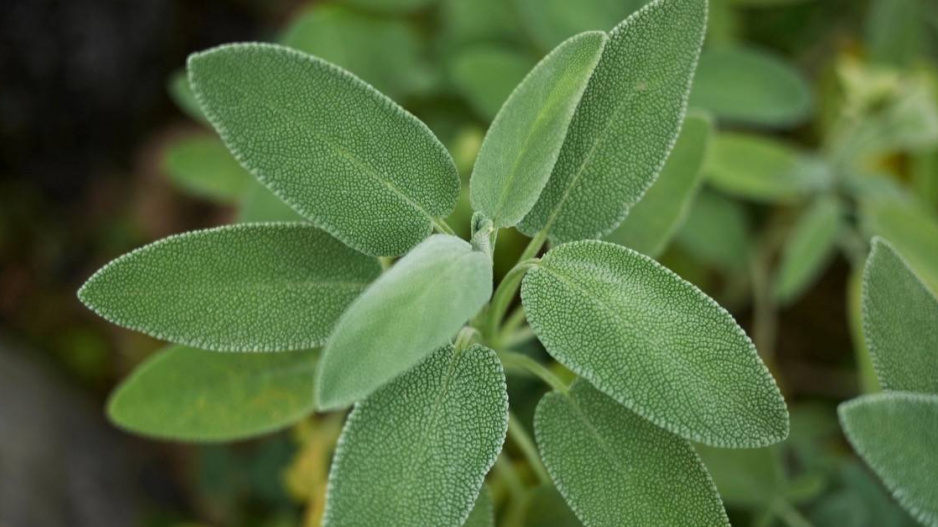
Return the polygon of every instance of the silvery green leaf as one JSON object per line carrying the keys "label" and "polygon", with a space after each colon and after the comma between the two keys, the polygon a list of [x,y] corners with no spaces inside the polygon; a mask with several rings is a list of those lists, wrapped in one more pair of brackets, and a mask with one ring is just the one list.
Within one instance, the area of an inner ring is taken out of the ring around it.
{"label": "silvery green leaf", "polygon": [[193,195],[225,203],[234,203],[241,199],[254,184],[254,179],[236,160],[217,136],[199,135],[175,141],[169,145],[164,158],[164,166],[174,184],[179,188]]}
{"label": "silvery green leaf", "polygon": [[436,235],[427,239],[400,260],[351,305],[336,325],[320,361],[317,384],[318,404],[321,410],[340,408],[360,400],[391,379],[408,370],[455,335],[459,329],[485,305],[492,293],[492,263],[485,253],[473,250],[469,243],[453,236]]}
{"label": "silvery green leaf", "polygon": [[887,241],[874,237],[871,252],[864,270],[862,291],[863,331],[879,381],[885,389],[938,394],[938,299],[913,272],[904,260]]}
{"label": "silvery green leaf", "polygon": [[274,222],[306,222],[305,218],[295,211],[267,188],[255,181],[241,200],[237,220],[241,223]]}
{"label": "silvery green leaf", "polygon": [[483,44],[470,47],[458,54],[453,60],[450,70],[451,79],[457,91],[481,117],[487,120],[493,119],[517,85],[524,79],[535,63],[530,57],[513,49],[489,44]]}
{"label": "silvery green leaf", "polygon": [[111,420],[121,427],[147,436],[187,441],[227,441],[249,437],[279,429],[297,421],[314,410],[313,385],[315,353],[311,351],[238,354],[221,353],[180,346],[169,346],[139,366],[115,391],[108,402],[108,414]]}
{"label": "silvery green leaf", "polygon": [[538,64],[517,87],[502,107],[487,133],[476,161],[471,180],[471,197],[474,210],[483,212],[492,220],[496,228],[511,227],[521,221],[534,205],[547,182],[564,140],[568,126],[605,45],[606,37],[603,32],[589,32],[575,36],[561,44]]}
{"label": "silvery green leaf", "polygon": [[344,309],[382,272],[378,261],[350,249],[324,232],[309,224],[244,224],[191,232],[166,238],[117,258],[94,274],[78,292],[80,300],[104,318],[118,325],[143,332],[156,338],[210,350],[237,351],[279,351],[311,348],[323,344]]}
{"label": "silvery green leaf", "polygon": [[818,278],[835,252],[837,237],[841,230],[843,211],[837,199],[822,197],[803,212],[785,245],[773,292],[778,300],[784,304],[795,300]]}
{"label": "silvery green leaf", "polygon": [[861,397],[839,405],[839,412],[843,429],[852,446],[880,478],[899,503],[924,525],[938,527],[938,487],[935,483],[938,472],[938,458],[934,454],[935,446],[938,442],[938,396],[898,392],[887,392]]}
{"label": "silvery green leaf", "polygon": [[679,132],[694,70],[704,34],[707,4],[706,0],[655,0],[612,29],[603,53],[574,116],[553,172],[536,205],[519,225],[519,230],[529,235],[545,230],[555,243],[602,236],[614,229],[657,177]]}
{"label": "silvery green leaf", "polygon": [[261,44],[233,44],[192,55],[189,60],[190,80],[202,107],[230,149],[246,168],[294,209],[353,248],[372,255],[390,256],[404,253],[429,235],[436,218],[448,216],[455,206],[459,193],[459,178],[450,155],[424,124],[355,76],[321,59],[281,46]]}
{"label": "silvery green leaf", "polygon": [[536,335],[555,359],[637,414],[686,439],[714,446],[745,448],[763,446],[781,441],[788,435],[788,415],[783,398],[752,343],[730,314],[695,287],[648,257],[614,244],[591,240],[564,244],[551,249],[524,278],[521,294],[525,312]]}
{"label": "silvery green leaf", "polygon": [[685,526],[716,525],[728,526],[729,522],[716,489],[700,460],[688,442],[658,427],[622,406],[581,379],[571,386],[568,394],[553,392],[544,396],[537,408],[535,419],[536,438],[543,460],[558,488],[584,525],[595,526],[650,525]]}
{"label": "silvery green leaf", "polygon": [[417,366],[384,386],[356,405],[349,417],[339,440],[330,474],[323,525],[327,527],[384,525],[458,527],[466,521],[483,485],[483,479],[501,450],[507,430],[508,402],[505,377],[500,362],[492,350],[477,345],[458,352],[449,344],[433,353]]}
{"label": "silvery green leaf", "polygon": [[507,0],[506,3],[513,4],[524,27],[542,49],[549,50],[568,38],[581,32],[595,30],[608,31],[625,18],[649,2],[649,0],[578,0],[574,2],[567,0]]}
{"label": "silvery green leaf", "polygon": [[463,524],[463,527],[495,527],[494,508],[490,492],[487,486],[483,486],[468,517]]}
{"label": "silvery green leaf", "polygon": [[895,199],[872,199],[864,202],[861,207],[862,224],[865,231],[871,235],[877,235],[887,240],[905,259],[911,268],[933,293],[938,297],[938,215],[914,201]]}
{"label": "silvery green leaf", "polygon": [[686,220],[676,235],[676,243],[696,259],[713,266],[730,271],[738,271],[745,268],[749,260],[753,244],[749,217],[743,204],[713,191],[703,189],[691,205]]}

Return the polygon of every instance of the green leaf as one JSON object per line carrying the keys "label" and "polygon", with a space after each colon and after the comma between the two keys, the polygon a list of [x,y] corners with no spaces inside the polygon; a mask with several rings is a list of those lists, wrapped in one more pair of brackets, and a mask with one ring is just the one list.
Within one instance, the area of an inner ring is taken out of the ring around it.
{"label": "green leaf", "polygon": [[180,346],[170,346],[153,356],[135,370],[114,392],[108,404],[108,415],[118,426],[147,436],[188,441],[228,441],[245,438],[279,429],[295,422],[314,410],[313,385],[315,354],[312,350],[278,353],[227,354]]}
{"label": "green leaf", "polygon": [[462,525],[462,527],[495,527],[494,510],[494,506],[488,486],[483,486],[467,519]]}
{"label": "green leaf", "polygon": [[843,429],[852,446],[880,478],[899,503],[924,525],[938,526],[938,487],[935,483],[935,476],[938,472],[938,458],[933,454],[938,434],[938,396],[898,392],[886,393],[864,396],[839,405],[839,412]]}
{"label": "green leaf", "polygon": [[878,235],[888,240],[892,245],[906,260],[911,268],[933,293],[938,297],[938,217],[931,211],[919,206],[916,202],[894,199],[865,201],[861,208],[863,226],[865,231],[872,235]]}
{"label": "green leaf", "polygon": [[625,18],[649,2],[649,0],[580,0],[573,2],[566,0],[512,0],[522,23],[538,45],[545,50],[551,49],[568,38],[581,32],[595,30],[608,31]]}
{"label": "green leaf", "polygon": [[101,316],[115,324],[142,332],[159,339],[206,349],[228,351],[274,351],[311,348],[322,344],[345,309],[382,271],[377,260],[351,250],[324,232],[310,225],[298,224],[243,224],[186,233],[166,238],[129,253],[113,261],[94,274],[78,292],[80,300]]}
{"label": "green leaf", "polygon": [[399,261],[367,290],[346,312],[338,322],[323,353],[317,380],[318,403],[321,410],[338,409],[360,400],[391,379],[408,370],[449,339],[486,304],[492,294],[492,265],[487,255],[473,249],[467,242],[452,236],[435,235],[423,242]]}
{"label": "green leaf", "polygon": [[785,245],[774,288],[774,294],[780,303],[788,303],[796,299],[809,287],[814,283],[834,254],[837,238],[842,226],[842,208],[837,200],[832,198],[821,198],[802,214]]}
{"label": "green leaf", "polygon": [[206,135],[199,135],[178,140],[169,145],[164,158],[164,165],[174,184],[179,188],[193,195],[225,203],[234,203],[243,197],[254,182],[254,178],[245,171],[217,137]]}
{"label": "green leaf", "polygon": [[505,379],[501,364],[492,350],[477,345],[458,352],[448,345],[435,352],[415,368],[381,388],[355,406],[348,419],[339,441],[329,478],[324,527],[383,525],[460,526],[467,519],[483,484],[483,479],[501,450],[507,430],[508,404]]}
{"label": "green leaf", "polygon": [[445,55],[466,45],[488,42],[496,42],[517,43],[522,37],[518,19],[511,1],[499,0],[442,0],[439,11],[439,35]]}
{"label": "green leaf", "polygon": [[922,10],[923,0],[872,0],[866,20],[866,38],[870,60],[900,68],[911,66],[924,50],[925,36],[924,31],[925,27]]}
{"label": "green leaf", "polygon": [[343,3],[358,8],[373,11],[379,13],[396,14],[407,13],[424,8],[436,3],[439,0],[339,0]]}
{"label": "green leaf", "polygon": [[686,439],[714,446],[745,448],[763,446],[783,440],[788,434],[788,415],[783,398],[748,337],[729,314],[705,294],[647,256],[614,244],[590,240],[561,245],[549,251],[523,279],[522,302],[533,330],[548,351],[558,361],[637,414]]}
{"label": "green leaf", "polygon": [[752,249],[750,221],[743,204],[718,193],[705,189],[699,193],[691,206],[686,219],[676,236],[676,242],[696,259],[708,264],[730,271],[738,271],[746,268]]}
{"label": "green leaf", "polygon": [[522,220],[535,204],[548,179],[562,147],[568,126],[605,45],[606,37],[603,32],[591,32],[578,35],[564,42],[539,63],[513,92],[496,117],[486,136],[476,161],[471,181],[471,197],[474,210],[483,212],[492,220],[496,228],[512,227]]}
{"label": "green leaf", "polygon": [[717,189],[736,196],[762,202],[795,202],[813,193],[826,188],[830,182],[830,175],[824,165],[818,160],[808,157],[790,145],[767,137],[730,132],[718,134],[713,143],[705,170],[709,182]]}
{"label": "green leaf", "polygon": [[618,404],[583,380],[578,380],[571,386],[569,394],[549,393],[539,403],[535,417],[536,439],[545,464],[560,491],[582,522],[591,526],[656,525],[681,526],[730,525],[716,490],[703,465],[689,443],[661,429]]}
{"label": "green leaf", "polygon": [[605,239],[626,246],[653,257],[660,256],[677,229],[683,222],[697,192],[701,178],[701,170],[708,146],[713,123],[702,115],[689,115],[685,121],[680,135],[658,178],[641,199],[630,211],[624,222]]}
{"label": "green leaf", "polygon": [[517,85],[522,81],[534,65],[535,61],[528,56],[511,49],[489,45],[478,45],[467,49],[455,57],[450,68],[450,75],[455,88],[468,102],[479,115],[487,120],[493,119]]}
{"label": "green leaf", "polygon": [[178,108],[192,118],[201,123],[209,124],[207,120],[202,112],[190,85],[186,72],[182,69],[173,73],[170,77],[167,89],[171,98]]}
{"label": "green leaf", "polygon": [[864,270],[862,295],[864,335],[880,382],[885,389],[938,394],[938,301],[890,244],[882,239],[874,237],[871,252]]}
{"label": "green leaf", "polygon": [[582,527],[582,524],[566,503],[564,498],[553,485],[541,485],[533,490],[527,501],[526,507],[524,527]]}
{"label": "green leaf", "polygon": [[238,213],[238,222],[243,223],[270,222],[307,222],[304,218],[263,185],[255,182],[247,192],[242,200]]}
{"label": "green leaf", "polygon": [[689,104],[693,107],[705,109],[713,113],[718,119],[732,122],[773,127],[791,126],[803,122],[812,114],[813,102],[811,88],[799,72],[779,57],[762,50],[747,48],[720,47],[705,52],[701,55]]}
{"label": "green leaf", "polygon": [[698,445],[696,449],[713,480],[723,501],[731,505],[760,509],[768,508],[784,493],[786,485],[785,476],[777,447],[753,449],[736,449],[732,450],[715,448]]}
{"label": "green leaf", "polygon": [[190,79],[203,108],[231,151],[262,183],[316,225],[354,248],[368,254],[386,256],[402,254],[428,236],[436,218],[448,216],[458,200],[460,181],[451,157],[424,124],[356,77],[318,58],[283,47],[263,44],[234,44],[192,55],[189,60]]}
{"label": "green leaf", "polygon": [[544,229],[555,243],[604,236],[617,226],[658,175],[680,130],[689,89],[704,33],[707,4],[705,0],[656,0],[614,28],[571,124],[554,170],[536,205],[519,226],[519,230],[530,236]]}

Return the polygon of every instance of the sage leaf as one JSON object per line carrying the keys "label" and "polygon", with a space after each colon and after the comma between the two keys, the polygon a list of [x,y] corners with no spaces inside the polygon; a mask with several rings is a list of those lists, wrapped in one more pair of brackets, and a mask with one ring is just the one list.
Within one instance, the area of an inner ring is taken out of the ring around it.
{"label": "sage leaf", "polygon": [[497,228],[511,227],[521,221],[534,205],[547,182],[564,140],[568,126],[605,45],[606,37],[603,32],[588,32],[571,38],[560,45],[539,63],[517,87],[502,107],[487,133],[476,161],[471,180],[471,197],[473,208],[486,214]]}
{"label": "sage leaf", "polygon": [[458,93],[462,95],[477,114],[487,120],[493,119],[517,85],[522,81],[534,65],[534,61],[526,55],[509,48],[490,45],[479,45],[468,48],[455,57],[450,68],[451,79]]}
{"label": "sage leaf", "polygon": [[786,486],[784,470],[779,457],[779,450],[775,447],[752,449],[722,449],[697,445],[696,449],[714,482],[723,501],[730,505],[766,509],[773,505],[773,501],[783,496]]}
{"label": "sage leaf", "polygon": [[440,46],[445,57],[464,47],[484,42],[501,42],[513,44],[519,43],[525,36],[521,27],[512,2],[501,0],[441,0],[439,10]]}
{"label": "sage leaf", "polygon": [[306,222],[305,218],[295,211],[267,188],[255,181],[242,199],[238,212],[237,220],[241,223],[274,222]]}
{"label": "sage leaf", "polygon": [[908,68],[919,58],[925,44],[923,3],[919,0],[873,0],[870,4],[870,11],[867,17],[866,37],[870,59],[875,62],[901,68]]}
{"label": "sage leaf", "polygon": [[167,89],[170,96],[177,107],[190,117],[201,123],[209,124],[203,113],[189,83],[188,77],[184,69],[173,73],[170,77]]}
{"label": "sage leaf", "polygon": [[469,243],[453,236],[435,235],[426,240],[400,260],[351,305],[338,322],[323,353],[319,368],[317,386],[319,407],[323,410],[340,408],[360,400],[388,381],[411,368],[449,339],[486,304],[492,293],[492,263],[485,253],[473,250]]}
{"label": "sage leaf", "polygon": [[108,404],[108,416],[120,427],[151,437],[200,442],[237,440],[276,430],[299,420],[314,410],[313,387],[315,354],[312,350],[277,353],[239,354],[220,353],[182,346],[169,346],[140,365],[114,392]]}
{"label": "sage leaf", "polygon": [[763,446],[784,440],[788,432],[788,416],[784,400],[751,341],[729,313],[695,287],[645,255],[611,243],[591,240],[564,244],[551,249],[524,278],[521,293],[527,317],[536,335],[555,359],[634,412],[685,439],[714,446],[745,448]]}
{"label": "sage leaf", "polygon": [[938,394],[938,301],[890,244],[881,238],[874,238],[871,252],[864,269],[862,290],[863,332],[879,380],[884,389]]}
{"label": "sage leaf", "polygon": [[719,120],[724,121],[771,127],[782,127],[796,125],[809,117],[814,109],[811,88],[799,72],[779,57],[762,50],[742,47],[716,47],[701,54],[689,103],[691,107],[704,109],[714,114]]}
{"label": "sage leaf", "polygon": [[492,501],[491,495],[487,486],[483,486],[467,519],[463,524],[463,527],[495,527],[494,512],[494,505]]}
{"label": "sage leaf", "polygon": [[649,2],[649,0],[580,0],[576,2],[565,0],[512,0],[525,29],[542,49],[549,50],[568,38],[581,32],[593,30],[608,31],[625,18]]}
{"label": "sage leaf", "polygon": [[729,526],[729,522],[717,492],[702,463],[688,442],[665,431],[618,404],[583,380],[577,380],[566,394],[552,392],[543,397],[536,410],[535,419],[536,439],[545,464],[561,493],[584,524],[592,526],[650,525],[688,526],[713,525]]}
{"label": "sage leaf", "polygon": [[696,194],[701,178],[702,168],[712,130],[712,121],[701,115],[689,115],[685,121],[679,137],[658,178],[641,199],[630,211],[625,220],[617,229],[607,236],[606,240],[626,246],[652,257],[657,257],[662,253],[678,228],[684,220]]}
{"label": "sage leaf", "polygon": [[164,160],[165,168],[174,184],[179,188],[193,195],[224,203],[235,203],[242,198],[254,183],[254,177],[245,171],[217,137],[204,135],[177,140],[168,147]]}
{"label": "sage leaf", "polygon": [[166,238],[117,258],[94,274],[78,292],[80,300],[101,316],[115,324],[142,332],[159,339],[209,350],[234,351],[279,351],[311,348],[323,344],[343,310],[382,272],[378,261],[351,250],[321,230],[306,224],[242,224],[187,233]]}
{"label": "sage leaf", "polygon": [[190,80],[206,115],[244,166],[271,190],[316,225],[357,250],[375,256],[401,255],[430,234],[434,219],[447,216],[455,208],[460,184],[454,163],[443,146],[421,122],[353,75],[320,59],[280,46],[261,44],[233,44],[192,55],[189,60]]}
{"label": "sage leaf", "polygon": [[629,208],[637,202],[658,175],[679,132],[694,70],[704,34],[707,4],[706,0],[656,0],[628,18],[613,29],[568,130],[566,138],[551,176],[536,205],[519,225],[519,230],[530,235],[546,230],[554,243],[602,236],[612,231],[624,218]]}
{"label": "sage leaf", "polygon": [[696,259],[726,271],[738,271],[745,268],[752,250],[753,243],[749,216],[742,203],[705,188],[698,195],[689,209],[687,218],[675,237],[678,245]]}
{"label": "sage leaf", "polygon": [[554,486],[545,484],[534,489],[527,501],[524,527],[579,527],[583,525],[566,503],[564,498]]}
{"label": "sage leaf", "polygon": [[799,297],[817,279],[832,256],[836,247],[837,238],[842,226],[842,208],[835,198],[821,198],[805,211],[798,221],[785,245],[774,287],[774,294],[778,301],[784,304],[789,303]]}
{"label": "sage leaf", "polygon": [[380,525],[460,526],[467,519],[483,484],[484,477],[500,452],[507,432],[508,402],[504,373],[495,352],[477,345],[461,351],[447,345],[433,353],[416,367],[378,390],[356,405],[349,416],[339,441],[329,478],[324,519],[324,527]]}
{"label": "sage leaf", "polygon": [[938,217],[931,211],[913,201],[896,199],[876,199],[863,202],[861,208],[862,227],[868,234],[885,238],[901,254],[918,277],[923,281],[933,294],[938,295]]}
{"label": "sage leaf", "polygon": [[935,483],[935,476],[938,472],[938,459],[934,455],[934,448],[938,438],[938,396],[898,392],[886,392],[862,397],[841,404],[838,409],[843,429],[852,446],[880,478],[899,503],[924,525],[938,526],[938,487]]}

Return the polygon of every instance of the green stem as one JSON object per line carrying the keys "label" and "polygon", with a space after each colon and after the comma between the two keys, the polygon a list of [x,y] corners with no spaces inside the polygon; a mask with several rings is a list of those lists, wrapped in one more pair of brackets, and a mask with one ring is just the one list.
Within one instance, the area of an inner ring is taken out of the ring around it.
{"label": "green stem", "polygon": [[523,306],[519,305],[512,312],[505,321],[501,329],[501,336],[512,334],[523,324],[526,319],[526,314]]}
{"label": "green stem", "polygon": [[540,231],[531,240],[519,258],[519,262],[521,262],[536,257],[541,248],[543,247],[547,240],[547,231]]}
{"label": "green stem", "polygon": [[567,393],[568,387],[564,381],[539,362],[528,356],[517,352],[509,351],[498,351],[498,355],[507,370],[520,371],[536,376],[555,390],[562,393]]}
{"label": "green stem", "polygon": [[515,349],[535,337],[533,330],[529,325],[509,333],[503,328],[497,340],[499,349]]}
{"label": "green stem", "polygon": [[508,431],[508,437],[511,438],[527,460],[532,469],[542,484],[551,484],[551,479],[540,457],[537,449],[529,434],[519,422],[513,412],[509,412]]}
{"label": "green stem", "polygon": [[813,524],[806,518],[794,507],[786,500],[782,499],[775,500],[775,503],[773,509],[777,512],[778,516],[784,523],[790,527],[813,527]]}
{"label": "green stem", "polygon": [[440,233],[447,234],[455,236],[456,235],[455,231],[451,228],[445,220],[441,218],[433,218],[432,221],[434,230]]}
{"label": "green stem", "polygon": [[526,272],[537,264],[538,259],[525,259],[516,264],[502,280],[493,295],[489,308],[484,333],[490,338],[494,338],[498,333],[499,325],[512,301],[520,285],[522,278]]}
{"label": "green stem", "polygon": [[461,329],[456,338],[454,344],[454,348],[456,352],[460,352],[468,348],[473,342],[477,340],[480,335],[477,329],[470,326],[466,326]]}

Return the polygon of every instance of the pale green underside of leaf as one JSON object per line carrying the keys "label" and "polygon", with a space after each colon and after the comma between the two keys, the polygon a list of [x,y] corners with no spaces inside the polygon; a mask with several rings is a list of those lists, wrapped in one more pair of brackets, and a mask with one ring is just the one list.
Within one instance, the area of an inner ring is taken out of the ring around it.
{"label": "pale green underside of leaf", "polygon": [[493,351],[480,346],[473,346],[458,353],[448,344],[432,354],[416,367],[378,390],[355,406],[348,419],[339,441],[329,478],[324,523],[325,527],[381,525],[459,527],[467,519],[483,484],[484,477],[500,452],[507,431],[508,403],[505,379],[501,364]]}
{"label": "pale green underside of leaf", "polygon": [[568,38],[581,32],[593,30],[608,31],[625,18],[649,2],[649,0],[578,0],[574,2],[567,0],[502,0],[514,6],[524,27],[542,49],[549,50]]}
{"label": "pale green underside of leaf", "polygon": [[566,503],[565,499],[553,485],[545,484],[534,489],[527,501],[524,527],[579,527],[583,525]]}
{"label": "pale green underside of leaf", "polygon": [[588,526],[657,525],[680,526],[730,526],[716,489],[700,460],[688,442],[661,429],[620,405],[582,380],[577,380],[566,395],[555,392],[545,395],[539,404],[535,416],[535,428],[538,445],[545,463],[558,488],[579,518]]}
{"label": "pale green underside of leaf", "polygon": [[813,108],[811,88],[799,72],[781,58],[762,50],[746,48],[719,47],[705,52],[701,56],[689,101],[690,107],[709,110],[720,120],[774,127],[795,125],[809,117]]}
{"label": "pale green underside of leaf", "polygon": [[753,245],[749,218],[743,204],[713,191],[704,188],[697,196],[690,208],[686,220],[676,235],[676,243],[696,259],[724,270],[737,271],[746,268]]}
{"label": "pale green underside of leaf", "polygon": [[882,236],[901,254],[919,278],[923,281],[933,294],[938,295],[938,219],[933,212],[921,207],[915,202],[895,199],[871,201],[864,203],[861,209],[864,229],[868,234]]}
{"label": "pale green underside of leaf", "polygon": [[685,120],[678,139],[657,179],[637,204],[632,207],[623,223],[614,231],[607,236],[606,240],[626,246],[652,257],[657,257],[664,251],[678,227],[682,224],[695,197],[701,180],[702,168],[712,129],[712,122],[702,115],[689,115]]}
{"label": "pale green underside of leaf", "polygon": [[938,470],[938,458],[934,454],[935,446],[938,442],[938,396],[896,392],[886,392],[881,394],[869,395],[840,404],[839,412],[843,429],[852,446],[880,478],[900,504],[905,508],[921,523],[928,526],[938,526],[938,486],[935,481]]}
{"label": "pale green underside of leaf", "polygon": [[483,486],[468,517],[461,527],[495,527],[494,512],[494,506],[490,492],[487,486]]}
{"label": "pale green underside of leaf", "polygon": [[169,346],[140,366],[114,392],[108,404],[108,414],[111,420],[122,428],[151,437],[200,442],[237,440],[280,429],[297,421],[314,410],[313,385],[315,355],[314,351],[254,354],[234,354],[214,352],[181,346]]}
{"label": "pale green underside of leaf", "polygon": [[253,180],[251,187],[242,198],[238,212],[237,221],[241,223],[274,222],[307,222],[307,220],[260,183]]}
{"label": "pale green underside of leaf", "polygon": [[582,241],[556,246],[525,276],[522,287],[522,302],[534,332],[554,358],[636,413],[683,438],[708,445],[741,448],[764,446],[783,440],[788,434],[788,415],[784,400],[752,343],[728,312],[692,285],[648,257],[624,247],[600,241]]}
{"label": "pale green underside of leaf", "polygon": [[487,133],[476,161],[471,180],[471,197],[474,210],[483,212],[492,220],[496,228],[512,227],[521,221],[534,205],[547,181],[564,141],[567,128],[605,45],[606,37],[603,32],[589,32],[571,38],[560,45],[539,63],[514,91],[499,112]]}
{"label": "pale green underside of leaf", "polygon": [[243,224],[187,233],[166,238],[122,256],[102,268],[87,281],[78,294],[81,301],[104,318],[118,325],[143,332],[156,338],[205,349],[228,351],[279,351],[311,348],[323,344],[337,320],[346,308],[382,271],[378,261],[354,251],[322,231],[308,224],[273,223],[269,224]]}
{"label": "pale green underside of leaf", "polygon": [[843,212],[839,202],[831,198],[820,198],[800,217],[785,245],[773,292],[779,302],[788,303],[796,299],[816,281],[833,255],[836,248],[837,237],[841,229]]}
{"label": "pale green underside of leaf", "polygon": [[341,408],[362,399],[394,377],[410,369],[430,353],[453,337],[459,329],[485,305],[492,293],[492,264],[487,255],[473,249],[466,241],[447,235],[435,235],[426,240],[400,260],[353,303],[339,321],[324,350],[319,370],[317,384],[319,408],[323,410]]}
{"label": "pale green underside of leaf", "polygon": [[456,204],[460,184],[454,163],[445,149],[424,124],[358,78],[325,61],[285,47],[263,44],[232,44],[193,55],[189,59],[190,80],[205,113],[239,161],[265,185],[313,223],[354,248],[371,255],[390,256],[402,254],[430,234],[434,218],[448,216]]}
{"label": "pale green underside of leaf", "polygon": [[510,48],[494,46],[488,43],[470,47],[460,53],[453,59],[449,74],[456,90],[480,116],[487,120],[493,119],[517,85],[524,79],[536,62],[528,56]]}
{"label": "pale green underside of leaf", "polygon": [[519,225],[519,230],[530,235],[545,229],[555,243],[603,236],[616,227],[656,178],[679,132],[693,75],[704,33],[707,4],[705,0],[657,0],[634,14],[614,28],[574,116],[553,172],[536,205]]}
{"label": "pale green underside of leaf", "polygon": [[938,394],[938,301],[889,243],[879,238],[874,238],[871,252],[864,270],[862,291],[863,331],[879,381],[885,389]]}
{"label": "pale green underside of leaf", "polygon": [[175,186],[192,195],[224,203],[235,203],[242,198],[254,184],[254,179],[238,162],[227,149],[220,139],[209,134],[182,138],[170,144],[164,158],[164,166]]}

